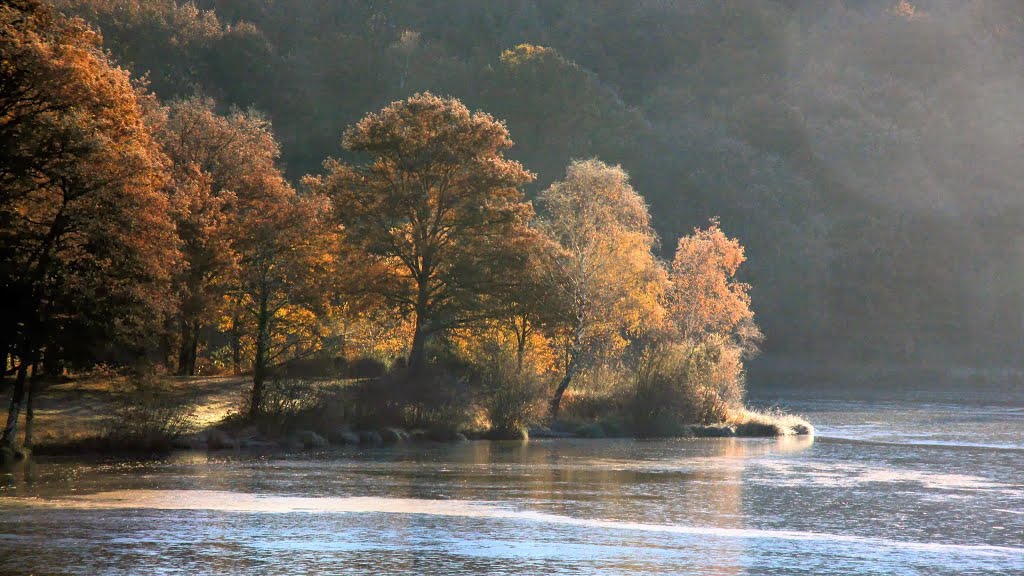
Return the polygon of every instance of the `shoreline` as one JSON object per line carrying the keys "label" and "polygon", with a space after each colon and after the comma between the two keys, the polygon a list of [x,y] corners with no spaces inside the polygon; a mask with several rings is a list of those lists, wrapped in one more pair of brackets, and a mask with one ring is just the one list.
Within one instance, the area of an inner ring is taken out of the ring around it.
{"label": "shoreline", "polygon": [[[239,416],[239,401],[247,381],[246,376],[212,376],[195,378],[166,378],[160,393],[161,397],[186,404],[191,416],[190,427],[165,434],[113,435],[111,431],[117,404],[124,403],[129,393],[125,391],[123,379],[116,377],[95,377],[45,382],[40,388],[35,419],[36,439],[32,448],[0,448],[0,463],[17,462],[34,456],[61,457],[84,455],[127,456],[162,455],[181,450],[217,453],[231,451],[291,453],[345,446],[384,447],[400,444],[458,443],[470,440],[527,441],[531,439],[670,438],[771,438],[789,436],[814,436],[814,427],[802,418],[777,411],[757,411],[745,408],[736,408],[727,421],[710,424],[674,424],[660,428],[654,433],[638,434],[626,419],[563,420],[512,431],[495,431],[479,425],[456,429],[407,429],[399,425],[352,426],[341,418],[311,419],[296,418],[285,422],[255,423]],[[328,385],[347,386],[343,380]]]}
{"label": "shoreline", "polygon": [[300,430],[288,435],[277,437],[255,434],[229,434],[218,427],[174,440],[169,446],[132,448],[107,444],[107,440],[99,437],[85,439],[65,444],[39,444],[22,456],[0,457],[0,462],[7,464],[38,457],[64,459],[79,457],[161,457],[176,453],[205,453],[217,455],[238,454],[292,454],[353,448],[389,449],[398,446],[432,446],[470,442],[522,443],[533,441],[572,440],[657,440],[680,439],[700,440],[707,439],[767,439],[787,437],[815,438],[813,430],[791,434],[767,434],[723,424],[719,425],[689,425],[683,434],[641,437],[629,434],[594,434],[594,425],[583,426],[575,432],[558,431],[545,427],[532,428],[523,438],[491,438],[485,433],[455,433],[447,437],[424,430],[407,431],[400,428],[369,429],[353,430],[347,428],[332,440],[310,430]]}

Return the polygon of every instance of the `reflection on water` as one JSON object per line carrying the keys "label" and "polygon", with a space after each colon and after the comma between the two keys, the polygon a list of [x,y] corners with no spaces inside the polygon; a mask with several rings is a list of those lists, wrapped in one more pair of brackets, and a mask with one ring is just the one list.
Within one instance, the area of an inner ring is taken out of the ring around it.
{"label": "reflection on water", "polygon": [[1020,459],[1008,450],[857,443],[826,438],[789,438],[774,440],[728,439],[644,441],[618,440],[542,440],[525,444],[484,442],[361,450],[349,449],[290,456],[178,454],[159,461],[45,461],[13,469],[0,490],[0,573],[184,573],[503,574],[695,574],[1024,573],[1024,488]]}

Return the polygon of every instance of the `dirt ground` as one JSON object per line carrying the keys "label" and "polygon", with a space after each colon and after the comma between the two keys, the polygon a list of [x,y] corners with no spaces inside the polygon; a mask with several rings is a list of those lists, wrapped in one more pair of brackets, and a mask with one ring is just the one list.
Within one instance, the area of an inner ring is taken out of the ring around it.
{"label": "dirt ground", "polygon": [[[125,379],[118,377],[88,377],[67,381],[41,381],[35,397],[34,443],[38,445],[65,442],[101,434],[108,425],[111,415],[117,412],[116,407],[125,401],[129,388]],[[238,407],[251,377],[243,376],[225,376],[221,377],[170,377],[161,382],[163,393],[189,402],[195,409],[194,413],[197,424],[204,427],[218,422]],[[22,409],[22,419],[19,425],[19,437],[23,433],[25,413]],[[4,408],[9,401],[9,388],[2,398]]]}

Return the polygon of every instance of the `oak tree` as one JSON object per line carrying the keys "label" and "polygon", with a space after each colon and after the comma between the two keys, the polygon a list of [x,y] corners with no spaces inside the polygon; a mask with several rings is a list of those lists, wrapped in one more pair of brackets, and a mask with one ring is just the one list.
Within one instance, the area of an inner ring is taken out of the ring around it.
{"label": "oak tree", "polygon": [[459,100],[422,93],[390,105],[379,112],[367,115],[345,133],[343,144],[348,150],[371,156],[365,164],[349,165],[333,159],[324,163],[328,175],[308,181],[333,199],[336,215],[352,244],[382,269],[383,281],[377,283],[384,297],[413,318],[414,330],[409,357],[410,373],[416,373],[424,363],[428,338],[435,333],[460,326],[483,315],[483,297],[510,279],[522,254],[510,248],[527,232],[532,209],[519,188],[534,178],[522,165],[503,156],[512,143],[505,125],[483,112],[470,112]]}

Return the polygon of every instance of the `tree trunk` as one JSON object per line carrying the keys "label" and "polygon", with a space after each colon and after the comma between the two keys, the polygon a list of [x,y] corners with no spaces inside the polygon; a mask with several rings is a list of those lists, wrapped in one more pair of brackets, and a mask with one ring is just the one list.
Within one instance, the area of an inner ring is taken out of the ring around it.
{"label": "tree trunk", "polygon": [[240,319],[235,316],[232,320],[230,335],[230,343],[232,359],[232,366],[233,372],[236,376],[241,374],[241,337],[239,325],[240,325]]}
{"label": "tree trunk", "polygon": [[250,401],[250,416],[253,417],[259,414],[262,410],[268,348],[269,342],[269,323],[267,297],[261,297],[257,321],[257,327],[256,348],[253,371],[253,384]]}
{"label": "tree trunk", "polygon": [[586,317],[586,299],[581,299],[582,303],[579,307],[577,313],[577,325],[571,343],[568,347],[568,355],[565,375],[557,387],[550,406],[552,420],[557,418],[563,394],[570,384],[578,369],[583,349],[584,333],[587,326]]}
{"label": "tree trunk", "polygon": [[551,420],[557,419],[560,408],[560,404],[565,391],[569,386],[577,370],[578,363],[574,357],[569,363],[567,367],[566,372],[563,378],[560,382],[550,403]]}
{"label": "tree trunk", "polygon": [[198,320],[183,320],[181,324],[181,344],[179,353],[178,376],[194,376],[196,368],[200,325]]}
{"label": "tree trunk", "polygon": [[5,326],[0,328],[3,332],[2,336],[0,336],[0,395],[5,392],[8,361],[9,357],[13,369],[13,358],[10,354],[9,343],[7,339],[8,334],[7,330],[10,329],[13,333],[13,328],[9,328]]}
{"label": "tree trunk", "polygon": [[526,342],[528,334],[528,322],[525,316],[522,320],[522,328],[516,330],[517,346],[517,371],[521,373],[522,372]]}
{"label": "tree trunk", "polygon": [[28,382],[26,394],[26,412],[24,441],[23,445],[27,448],[31,448],[33,444],[33,432],[34,410],[33,401],[38,384],[39,373],[38,360],[32,364],[31,373]]}
{"label": "tree trunk", "polygon": [[189,375],[191,376],[196,374],[196,369],[198,354],[198,350],[200,335],[200,322],[196,319],[192,325],[189,358]]}
{"label": "tree trunk", "polygon": [[29,362],[27,358],[21,357],[13,392],[9,408],[7,421],[0,440],[0,444],[11,446],[14,444],[17,434],[17,426],[20,415],[21,407],[24,401],[25,397],[26,380]]}
{"label": "tree trunk", "polygon": [[428,294],[427,289],[426,280],[422,280],[418,291],[414,335],[409,357],[408,368],[408,374],[412,377],[417,376],[421,371],[425,362],[426,344],[429,335],[427,313]]}
{"label": "tree trunk", "polygon": [[419,374],[425,361],[425,347],[427,336],[421,325],[419,318],[417,318],[414,336],[408,362],[408,372],[411,376]]}
{"label": "tree trunk", "polygon": [[180,335],[179,350],[177,368],[177,374],[180,376],[189,376],[189,348],[188,343],[190,339],[189,323],[187,319],[182,318],[180,322],[179,331]]}

